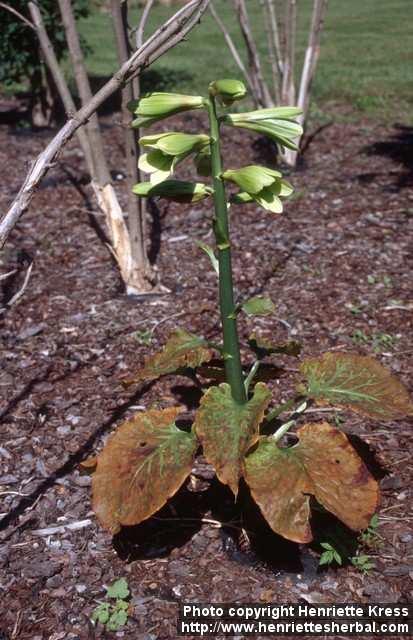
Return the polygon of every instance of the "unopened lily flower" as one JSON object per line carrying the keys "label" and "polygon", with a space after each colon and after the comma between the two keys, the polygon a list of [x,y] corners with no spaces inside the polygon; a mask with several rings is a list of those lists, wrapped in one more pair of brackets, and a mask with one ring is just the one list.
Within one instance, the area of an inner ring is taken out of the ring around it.
{"label": "unopened lily flower", "polygon": [[221,117],[221,122],[228,125],[236,127],[243,128],[265,135],[281,146],[296,150],[297,146],[295,142],[303,133],[302,127],[293,119],[302,113],[301,109],[294,107],[276,107],[249,112],[233,114],[227,114]]}
{"label": "unopened lily flower", "polygon": [[175,180],[166,180],[157,184],[145,182],[136,184],[133,188],[133,193],[141,197],[150,197],[159,196],[175,202],[190,203],[195,203],[208,197],[213,194],[213,189],[202,183],[197,183]]}
{"label": "unopened lily flower", "polygon": [[150,125],[169,116],[189,110],[198,109],[204,107],[204,99],[200,96],[194,96],[181,94],[158,92],[154,92],[137,101],[133,101],[128,105],[130,110],[138,117],[132,122],[132,126],[138,128]]}
{"label": "unopened lily flower", "polygon": [[209,145],[209,137],[206,135],[196,135],[181,133],[166,132],[143,137],[139,141],[142,146],[152,150],[140,156],[139,161],[139,168],[144,172],[150,174],[150,180],[152,184],[156,184],[165,180],[172,174],[178,164],[193,152],[198,152]]}
{"label": "unopened lily flower", "polygon": [[224,179],[235,183],[240,187],[241,192],[235,195],[231,200],[235,204],[249,203],[254,201],[265,209],[275,213],[281,213],[283,209],[282,203],[279,197],[288,197],[293,191],[292,186],[286,181],[282,179],[282,174],[275,170],[265,167],[257,165],[249,165],[240,169],[226,171],[221,175]]}

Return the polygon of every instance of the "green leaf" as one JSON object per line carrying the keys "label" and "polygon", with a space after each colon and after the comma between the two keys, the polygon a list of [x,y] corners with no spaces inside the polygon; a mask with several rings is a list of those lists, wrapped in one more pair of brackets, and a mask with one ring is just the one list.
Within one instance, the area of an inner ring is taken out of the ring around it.
{"label": "green leaf", "polygon": [[93,508],[98,519],[104,528],[115,534],[125,525],[136,525],[149,517],[161,508],[165,503],[180,487],[190,472],[198,445],[197,441],[193,433],[188,433],[177,428],[174,422],[183,409],[178,407],[161,410],[152,410],[138,414],[132,419],[121,424],[108,441],[97,460],[97,468],[92,480],[93,496]]}
{"label": "green leaf", "polygon": [[251,349],[261,358],[268,355],[277,354],[289,355],[297,357],[301,351],[301,344],[298,342],[293,340],[283,343],[274,343],[269,339],[253,333],[249,338],[248,343]]}
{"label": "green leaf", "polygon": [[209,137],[202,134],[196,135],[184,133],[164,132],[165,133],[156,134],[139,138],[139,143],[143,146],[158,150],[167,155],[176,156],[186,155],[199,149],[209,143]]}
{"label": "green leaf", "polygon": [[129,597],[130,593],[127,582],[125,578],[120,578],[107,588],[107,596],[110,598],[114,598],[125,599]]}
{"label": "green leaf", "polygon": [[245,313],[249,316],[265,316],[270,314],[275,311],[275,306],[269,297],[256,296],[242,303],[242,308]]}
{"label": "green leaf", "polygon": [[116,609],[111,615],[107,624],[107,629],[110,631],[117,631],[127,623],[128,615],[128,611]]}
{"label": "green leaf", "polygon": [[281,177],[281,173],[271,169],[257,165],[251,165],[235,170],[227,170],[221,175],[224,179],[234,182],[244,191],[250,194],[257,194],[262,191],[265,187],[268,187],[279,181]]}
{"label": "green leaf", "polygon": [[144,367],[138,371],[132,379],[124,380],[123,384],[127,386],[144,380],[149,381],[164,375],[188,368],[195,368],[211,359],[212,353],[208,347],[208,342],[203,338],[197,336],[183,329],[175,329],[170,336],[162,351],[150,356],[146,359]]}
{"label": "green leaf", "polygon": [[109,619],[110,611],[110,603],[101,603],[93,612],[90,619],[94,622],[98,622],[102,624],[106,624]]}
{"label": "green leaf", "polygon": [[215,255],[213,248],[208,245],[207,244],[200,241],[196,242],[200,248],[207,254],[211,262],[213,268],[218,276],[219,276],[219,264],[218,260]]}
{"label": "green leaf", "polygon": [[231,105],[235,101],[240,100],[246,96],[247,90],[245,86],[241,81],[234,79],[221,79],[210,83],[209,88],[209,92],[210,94],[219,98],[223,105],[227,106]]}
{"label": "green leaf", "polygon": [[277,533],[288,539],[302,543],[311,541],[312,534],[309,522],[310,512],[310,495],[314,495],[318,502],[353,530],[365,529],[377,507],[379,493],[377,484],[342,432],[324,422],[303,425],[297,432],[299,443],[293,447],[281,449],[272,437],[260,437],[258,447],[246,458],[245,469],[245,478],[254,498],[271,528]]}
{"label": "green leaf", "polygon": [[205,458],[215,467],[216,473],[220,481],[229,485],[234,494],[237,495],[239,480],[243,474],[244,456],[249,449],[258,439],[259,425],[264,415],[264,412],[270,401],[271,394],[265,384],[259,383],[255,386],[253,397],[245,404],[240,405],[233,400],[230,387],[226,382],[216,387],[210,388],[203,397],[195,418],[194,427],[196,433],[202,444]]}
{"label": "green leaf", "polygon": [[202,183],[196,183],[174,180],[166,180],[157,184],[153,184],[149,182],[135,184],[132,190],[135,195],[142,197],[152,197],[159,196],[176,202],[189,203],[197,202],[211,195],[214,191],[209,187]]}
{"label": "green leaf", "polygon": [[400,381],[395,377],[373,357],[347,353],[326,353],[319,357],[309,358],[302,362],[300,369],[307,381],[305,394],[321,405],[328,404],[347,407],[355,411],[376,419],[398,419],[406,416],[413,415],[413,406],[407,391]]}
{"label": "green leaf", "polygon": [[130,108],[138,118],[131,123],[135,127],[141,127],[150,125],[169,116],[189,110],[198,109],[204,107],[204,99],[200,96],[194,96],[170,93],[154,92],[144,97],[137,102],[130,103]]}

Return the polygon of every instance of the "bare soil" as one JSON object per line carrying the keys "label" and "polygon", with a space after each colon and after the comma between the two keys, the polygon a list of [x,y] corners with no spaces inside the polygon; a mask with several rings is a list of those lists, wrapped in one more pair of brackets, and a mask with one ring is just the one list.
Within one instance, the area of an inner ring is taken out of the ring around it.
{"label": "bare soil", "polygon": [[[349,413],[310,413],[309,421],[337,417],[381,483],[380,542],[365,551],[376,565],[366,576],[350,564],[337,568],[318,569],[319,548],[286,543],[269,531],[251,505],[246,504],[243,524],[229,494],[213,477],[208,466],[199,464],[188,482],[163,511],[140,526],[126,529],[113,538],[99,527],[90,506],[90,476],[80,474],[79,462],[101,448],[106,438],[122,420],[145,407],[184,404],[191,413],[200,395],[186,378],[173,377],[126,391],[119,381],[139,367],[150,349],[139,341],[139,332],[154,329],[151,349],[159,348],[175,325],[216,340],[219,335],[215,276],[195,240],[211,241],[210,203],[193,206],[158,204],[148,215],[150,256],[169,294],[133,299],[124,294],[118,271],[96,225],[103,222],[93,204],[76,142],[72,141],[48,176],[0,257],[2,274],[15,269],[15,274],[2,281],[3,306],[21,286],[29,263],[35,260],[31,280],[22,300],[1,316],[0,382],[0,638],[10,640],[54,640],[114,637],[100,626],[93,627],[89,616],[105,595],[105,586],[124,575],[132,591],[129,622],[115,637],[152,640],[175,638],[179,602],[358,602],[405,603],[413,601],[413,478],[411,421],[377,424]],[[337,122],[319,132],[307,147],[300,167],[289,178],[297,190],[281,216],[273,216],[252,206],[234,210],[231,219],[236,287],[244,296],[260,292],[270,295],[276,304],[276,316],[257,320],[243,319],[239,329],[244,342],[254,327],[282,342],[290,336],[303,343],[304,355],[336,348],[374,354],[412,388],[412,282],[413,198],[412,131],[402,127]],[[0,127],[1,184],[0,197],[2,212],[17,192],[30,162],[52,135],[51,131],[37,133],[4,125]],[[274,162],[269,145],[232,130],[224,136],[228,163]],[[104,120],[104,133],[112,168],[121,193],[126,194],[121,147],[122,133],[114,118]],[[284,399],[296,374],[297,360],[281,360],[285,373],[273,386],[276,401]],[[199,127],[200,119],[189,116],[172,123],[190,132]],[[318,524],[318,541],[326,539],[332,519]]]}

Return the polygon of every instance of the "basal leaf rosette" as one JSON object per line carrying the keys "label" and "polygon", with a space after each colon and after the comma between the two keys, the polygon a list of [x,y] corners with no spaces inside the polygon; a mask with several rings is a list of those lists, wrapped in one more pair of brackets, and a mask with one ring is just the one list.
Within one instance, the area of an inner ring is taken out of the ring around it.
{"label": "basal leaf rosette", "polygon": [[314,496],[318,502],[350,528],[357,531],[367,527],[378,505],[379,493],[377,482],[372,477],[344,434],[327,423],[306,424],[297,431],[300,443],[290,448],[281,449],[272,437],[261,437],[257,447],[245,460],[245,479],[254,498],[271,528],[280,535],[295,542],[302,543],[310,542],[312,538],[310,523],[310,495]]}
{"label": "basal leaf rosette", "polygon": [[265,209],[275,213],[282,213],[283,207],[280,197],[288,197],[293,191],[292,186],[286,181],[282,179],[282,174],[275,170],[265,167],[257,165],[249,165],[239,169],[225,171],[222,176],[225,180],[233,182],[240,187],[241,192],[231,198],[231,203],[240,204],[255,202]]}
{"label": "basal leaf rosette", "polygon": [[259,382],[255,385],[253,397],[246,404],[238,404],[232,397],[230,387],[227,383],[223,383],[208,390],[203,397],[194,422],[194,429],[203,447],[204,455],[208,462],[214,466],[217,476],[222,483],[228,484],[235,496],[238,492],[239,481],[244,471],[244,462],[245,454],[258,439],[259,427],[271,397],[270,389],[264,384]]}
{"label": "basal leaf rosette", "polygon": [[174,180],[167,180],[154,184],[150,182],[139,183],[134,186],[132,190],[134,194],[140,197],[161,197],[171,201],[183,203],[194,203],[202,200],[208,197],[213,193],[213,189],[202,183],[196,183]]}
{"label": "basal leaf rosette", "polygon": [[212,357],[212,351],[208,348],[208,344],[206,340],[191,333],[183,329],[176,329],[171,334],[168,340],[161,351],[152,355],[147,358],[143,367],[137,372],[133,378],[123,381],[124,386],[128,386],[143,380],[149,381],[174,372],[188,368],[195,368],[209,361]]}
{"label": "basal leaf rosette", "polygon": [[413,415],[413,405],[405,386],[374,358],[351,353],[329,352],[319,357],[309,358],[302,362],[300,369],[307,381],[305,385],[300,385],[298,390],[322,405],[329,404],[347,407],[366,416],[380,420],[398,419]]}
{"label": "basal leaf rosette", "polygon": [[110,438],[97,459],[97,467],[92,479],[93,499],[93,508],[102,526],[113,534],[117,533],[123,525],[136,525],[148,518],[162,507],[165,503],[180,487],[190,473],[198,445],[195,435],[178,429],[175,424],[178,414],[182,412],[182,408],[171,408],[162,410],[152,410],[138,414],[132,419],[122,424]]}
{"label": "basal leaf rosette", "polygon": [[236,127],[247,129],[266,136],[271,139],[282,147],[297,150],[297,146],[295,140],[299,139],[303,132],[301,125],[296,122],[294,119],[302,113],[301,109],[294,107],[277,107],[236,114],[229,114],[222,116],[221,121],[225,124]]}
{"label": "basal leaf rosette", "polygon": [[169,132],[141,137],[139,141],[142,146],[152,150],[147,153],[141,155],[139,159],[139,168],[144,172],[150,174],[150,183],[157,184],[167,179],[174,171],[176,166],[187,157],[191,154],[199,151],[209,146],[209,137],[202,134],[197,135],[192,134]]}
{"label": "basal leaf rosette", "polygon": [[154,92],[137,101],[133,101],[128,105],[133,114],[138,117],[132,121],[132,126],[136,128],[149,126],[152,124],[170,116],[190,110],[199,109],[204,106],[204,99],[200,96],[195,96],[171,93],[159,92]]}

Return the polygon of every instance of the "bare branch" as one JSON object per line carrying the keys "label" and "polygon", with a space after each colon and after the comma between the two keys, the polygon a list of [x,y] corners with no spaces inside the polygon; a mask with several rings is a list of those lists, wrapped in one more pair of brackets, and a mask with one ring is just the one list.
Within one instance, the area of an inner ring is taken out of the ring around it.
{"label": "bare branch", "polygon": [[249,74],[233,41],[225,25],[217,13],[212,2],[209,6],[210,12],[223,34],[228,47],[237,65],[243,74],[250,89],[254,96],[255,90],[254,84]]}
{"label": "bare branch", "polygon": [[270,17],[268,10],[268,5],[264,0],[260,0],[260,3],[263,10],[264,26],[267,38],[268,54],[270,61],[273,85],[274,102],[279,105],[280,99],[280,77],[281,75],[279,71],[274,43],[273,34]]}
{"label": "bare branch", "polygon": [[154,4],[155,0],[147,0],[146,4],[142,13],[142,15],[136,31],[136,45],[137,49],[141,47],[143,43],[144,30],[151,10]]}
{"label": "bare branch", "polygon": [[[67,115],[69,116],[75,113],[76,107],[66,81],[60,67],[52,44],[47,34],[39,8],[36,2],[29,2],[28,6],[39,41],[44,59],[49,69],[58,91],[60,97],[62,101]],[[84,128],[78,128],[77,135],[84,154],[89,173],[92,175],[93,170],[92,153],[89,141]]]}
{"label": "bare branch", "polygon": [[[34,262],[31,262],[27,270],[24,281],[21,287],[17,293],[7,302],[5,307],[0,308],[0,315],[5,313],[8,309],[17,304],[20,299],[23,295],[28,285],[30,278]],[[9,275],[11,274],[6,274]]]}
{"label": "bare branch", "polygon": [[269,19],[269,24],[273,39],[273,43],[276,55],[277,60],[277,64],[279,75],[282,76],[283,72],[283,64],[280,41],[279,36],[279,32],[277,19],[274,0],[264,0],[266,5]]}
{"label": "bare branch", "polygon": [[[139,148],[137,141],[140,134],[131,128],[131,114],[128,108],[128,103],[136,98],[133,83],[129,81],[122,90],[122,123],[124,131],[124,145],[125,150],[128,198],[128,224],[131,258],[135,265],[136,274],[140,274],[142,282],[140,289],[142,291],[154,282],[150,267],[145,244],[146,231],[145,216],[146,211],[144,200],[135,196],[132,191],[133,186],[140,181],[141,177],[138,166]],[[111,8],[119,63],[123,64],[127,61],[131,53],[128,35],[128,10],[127,3],[119,0],[111,0]],[[141,19],[139,27],[142,36],[145,19]],[[150,0],[145,7],[148,15],[152,0]]]}
{"label": "bare branch", "polygon": [[273,102],[267,85],[264,79],[262,71],[260,58],[256,44],[253,37],[245,0],[233,0],[236,9],[241,30],[247,49],[249,61],[250,74],[254,84],[255,90],[255,95],[257,100],[261,106],[268,107],[273,106]]}
{"label": "bare branch", "polygon": [[0,223],[0,248],[3,247],[11,231],[32,200],[34,192],[63,147],[71,138],[78,128],[87,122],[90,117],[105,100],[132,78],[141,72],[144,67],[149,65],[180,41],[184,39],[188,32],[197,24],[207,8],[210,0],[192,0],[181,9],[156,31],[128,60],[100,90],[95,94],[93,98],[72,117],[65,124],[34,162],[19,192],[10,208]]}
{"label": "bare branch", "polygon": [[320,41],[328,0],[314,0],[313,11],[310,31],[301,78],[297,104],[303,111],[301,118],[302,123],[304,121],[308,106],[310,90],[320,52]]}
{"label": "bare branch", "polygon": [[285,27],[285,51],[283,69],[284,71],[281,95],[282,103],[286,105],[294,105],[295,101],[294,69],[295,65],[295,53],[296,31],[297,13],[296,0],[287,0]]}
{"label": "bare branch", "polygon": [[0,2],[0,8],[2,8],[12,13],[13,14],[27,26],[34,30],[35,30],[35,27],[28,19],[15,9],[6,4],[7,3]]}

